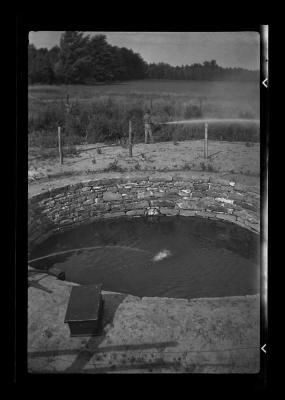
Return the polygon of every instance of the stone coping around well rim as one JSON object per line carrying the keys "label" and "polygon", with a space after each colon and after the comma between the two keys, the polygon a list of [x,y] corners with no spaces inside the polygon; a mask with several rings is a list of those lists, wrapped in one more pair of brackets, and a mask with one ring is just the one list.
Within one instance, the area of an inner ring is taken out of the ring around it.
{"label": "stone coping around well rim", "polygon": [[[111,173],[100,174],[98,173],[89,178],[85,175],[80,175],[76,174],[71,176],[59,178],[44,182],[38,181],[28,184],[28,198],[41,194],[50,192],[59,187],[67,189],[75,184],[79,185],[84,182],[86,184],[94,182],[94,184],[112,183],[127,183],[135,181],[139,182],[148,180],[153,182],[161,180],[162,181],[190,181],[194,179],[200,180],[203,182],[215,183],[228,185],[230,181],[229,179],[224,179],[223,176],[229,174],[212,173],[208,172],[195,171],[190,174],[187,172],[180,171],[173,173],[167,172],[151,173],[142,171],[144,172],[116,173],[109,174]],[[236,183],[236,188],[242,191],[246,191],[249,190],[255,193],[260,193],[260,184],[256,185],[248,185],[240,183]]]}

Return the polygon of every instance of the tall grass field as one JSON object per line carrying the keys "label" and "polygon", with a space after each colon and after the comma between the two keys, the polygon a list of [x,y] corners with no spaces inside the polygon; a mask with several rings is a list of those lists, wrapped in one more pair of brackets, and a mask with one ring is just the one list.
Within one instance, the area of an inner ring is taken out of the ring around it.
{"label": "tall grass field", "polygon": [[[53,147],[57,146],[57,127],[59,123],[62,128],[64,144],[68,145],[99,142],[114,143],[126,140],[128,135],[128,121],[132,118],[133,124],[134,142],[141,142],[144,138],[143,115],[146,109],[151,109],[155,141],[180,140],[201,139],[204,134],[203,125],[159,125],[159,123],[180,120],[199,118],[234,118],[259,119],[259,83],[253,82],[228,82],[143,80],[111,84],[89,85],[67,85],[53,86],[41,85],[29,86],[28,93],[29,118],[28,123],[30,146]],[[209,126],[209,139],[216,140],[259,142],[259,127],[252,124],[223,123]],[[66,95],[69,96],[70,107],[68,113],[66,106]]]}

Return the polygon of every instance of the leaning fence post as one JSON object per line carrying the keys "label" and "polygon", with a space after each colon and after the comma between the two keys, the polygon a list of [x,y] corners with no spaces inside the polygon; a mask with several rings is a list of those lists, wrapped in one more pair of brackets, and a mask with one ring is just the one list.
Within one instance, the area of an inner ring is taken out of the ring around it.
{"label": "leaning fence post", "polygon": [[129,122],[129,156],[132,157],[132,123],[130,119]]}
{"label": "leaning fence post", "polygon": [[62,149],[61,134],[61,128],[62,127],[58,126],[58,141],[59,153],[60,163],[62,166],[63,162],[63,156]]}
{"label": "leaning fence post", "polygon": [[208,124],[206,121],[205,126],[205,133],[204,148],[204,158],[208,158]]}

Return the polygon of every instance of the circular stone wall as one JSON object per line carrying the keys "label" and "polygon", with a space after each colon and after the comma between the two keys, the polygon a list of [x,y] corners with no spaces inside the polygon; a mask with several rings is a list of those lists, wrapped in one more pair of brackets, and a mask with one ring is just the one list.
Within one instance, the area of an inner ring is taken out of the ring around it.
{"label": "circular stone wall", "polygon": [[150,177],[102,179],[98,180],[89,180],[49,190],[30,198],[28,202],[28,245],[30,251],[34,245],[41,242],[54,233],[63,230],[69,229],[77,225],[103,218],[153,216],[165,215],[170,216],[196,216],[224,220],[234,223],[258,233],[260,232],[260,196],[258,191],[254,188],[214,177],[204,178],[189,177],[183,178],[161,175],[150,176]]}

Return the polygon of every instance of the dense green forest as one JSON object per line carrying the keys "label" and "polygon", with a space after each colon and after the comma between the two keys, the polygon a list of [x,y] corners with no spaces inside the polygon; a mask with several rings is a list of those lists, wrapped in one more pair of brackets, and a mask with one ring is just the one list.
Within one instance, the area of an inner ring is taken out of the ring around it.
{"label": "dense green forest", "polygon": [[250,81],[259,79],[259,71],[253,71],[240,68],[224,68],[218,65],[215,60],[206,61],[202,64],[183,65],[174,67],[166,63],[146,63],[141,56],[130,49],[122,48],[108,44],[105,35],[90,36],[78,31],[67,31],[62,34],[59,46],[55,46],[49,50],[45,48],[37,48],[29,43],[28,54],[28,78],[29,84],[90,84],[102,82],[122,81],[136,79],[153,79],[216,80]]}

